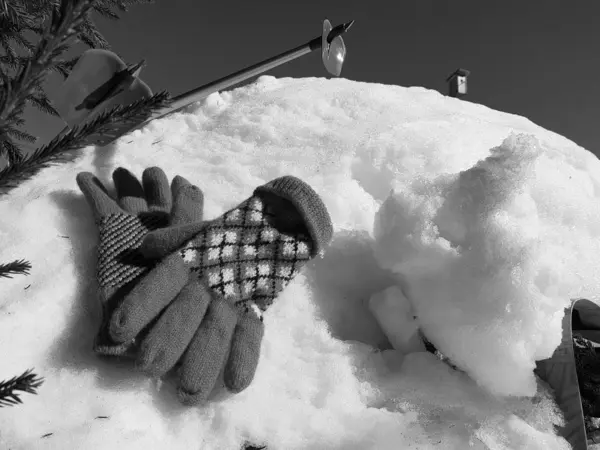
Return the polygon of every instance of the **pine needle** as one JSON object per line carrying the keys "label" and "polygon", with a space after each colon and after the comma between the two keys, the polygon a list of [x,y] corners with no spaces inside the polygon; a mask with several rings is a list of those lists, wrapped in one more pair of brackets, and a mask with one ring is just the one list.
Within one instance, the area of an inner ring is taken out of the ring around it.
{"label": "pine needle", "polygon": [[0,264],[0,278],[12,278],[13,275],[29,275],[29,270],[30,272],[32,266],[28,261],[22,260],[18,260],[5,264]]}
{"label": "pine needle", "polygon": [[0,382],[0,407],[17,405],[23,403],[19,396],[19,392],[33,394],[37,394],[36,389],[40,387],[43,383],[43,378],[39,378],[31,371],[34,369],[29,369],[21,375],[13,378],[7,381]]}

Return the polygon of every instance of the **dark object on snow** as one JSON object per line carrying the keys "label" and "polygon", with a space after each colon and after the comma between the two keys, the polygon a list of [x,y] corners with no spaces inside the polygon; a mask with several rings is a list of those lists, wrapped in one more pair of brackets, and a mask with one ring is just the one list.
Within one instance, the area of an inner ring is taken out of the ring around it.
{"label": "dark object on snow", "polygon": [[573,340],[575,360],[579,387],[584,415],[584,417],[600,417],[600,356],[597,349],[592,341],[586,339],[579,334],[573,331]]}
{"label": "dark object on snow", "polygon": [[450,359],[441,353],[421,332],[421,337],[424,343],[427,352],[431,353],[454,370],[461,371],[458,367],[453,364]]}
{"label": "dark object on snow", "polygon": [[245,443],[243,449],[241,450],[267,450],[267,448],[266,446],[262,446],[258,447],[248,443]]}
{"label": "dark object on snow", "polygon": [[452,73],[446,80],[449,84],[449,96],[454,97],[461,97],[467,95],[467,78],[470,74],[470,71],[463,69],[458,69]]}
{"label": "dark object on snow", "polygon": [[563,334],[561,343],[549,359],[537,362],[536,374],[554,390],[556,402],[564,414],[566,424],[559,429],[560,435],[566,439],[574,450],[588,450],[588,445],[600,441],[597,437],[598,431],[593,424],[594,419],[600,412],[600,361],[597,351],[600,346],[600,306],[586,299],[579,299],[574,301],[565,310],[563,321]]}

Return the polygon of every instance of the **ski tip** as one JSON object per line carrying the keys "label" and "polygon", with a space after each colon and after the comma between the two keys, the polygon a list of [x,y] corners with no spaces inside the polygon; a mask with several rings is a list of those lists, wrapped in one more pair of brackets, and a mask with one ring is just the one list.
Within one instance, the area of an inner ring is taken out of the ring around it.
{"label": "ski tip", "polygon": [[351,21],[344,24],[343,25],[343,32],[345,32],[354,24],[355,20],[351,20]]}
{"label": "ski tip", "polygon": [[143,59],[141,61],[135,64],[129,66],[126,70],[129,74],[135,77],[138,77],[141,71],[145,66],[146,65],[146,61],[147,60]]}

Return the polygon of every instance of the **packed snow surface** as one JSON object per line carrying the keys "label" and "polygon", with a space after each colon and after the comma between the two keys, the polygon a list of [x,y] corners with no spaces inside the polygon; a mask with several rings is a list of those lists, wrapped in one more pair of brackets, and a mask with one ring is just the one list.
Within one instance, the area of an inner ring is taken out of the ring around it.
{"label": "packed snow surface", "polygon": [[[263,75],[255,84],[213,95],[186,111],[157,121],[105,148],[86,148],[74,162],[46,169],[10,193],[0,204],[1,263],[23,258],[32,262],[31,275],[0,280],[0,381],[32,368],[46,380],[36,395],[23,394],[24,404],[0,410],[0,448],[12,449],[127,449],[236,450],[247,440],[270,450],[505,449],[568,449],[552,428],[562,420],[548,390],[534,375],[535,360],[549,357],[560,340],[563,309],[572,298],[585,296],[597,302],[600,294],[600,163],[592,153],[526,119],[449,97],[430,90],[321,78],[279,79]],[[266,331],[259,368],[252,386],[235,397],[217,388],[209,404],[188,409],[178,403],[171,380],[152,380],[134,371],[129,363],[100,360],[90,351],[100,316],[95,275],[97,232],[92,215],[74,180],[79,171],[92,171],[112,189],[111,172],[120,165],[140,176],[145,167],[160,165],[170,178],[180,174],[204,189],[206,218],[214,218],[248,197],[256,186],[287,173],[304,179],[322,196],[335,224],[335,238],[323,257],[315,260],[283,293],[265,317]],[[391,349],[389,342],[406,342],[417,328],[460,369],[455,370],[413,342],[407,347]],[[375,303],[396,312],[376,320]]]}

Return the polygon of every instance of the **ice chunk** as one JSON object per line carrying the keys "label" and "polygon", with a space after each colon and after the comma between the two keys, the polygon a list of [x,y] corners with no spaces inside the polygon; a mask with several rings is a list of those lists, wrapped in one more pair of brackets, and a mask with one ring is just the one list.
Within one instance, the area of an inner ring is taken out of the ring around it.
{"label": "ice chunk", "polygon": [[421,351],[425,351],[425,346],[419,334],[419,330],[418,323],[415,319],[410,302],[399,287],[392,286],[370,297],[368,304],[371,311],[377,320],[393,348],[404,354]]}

